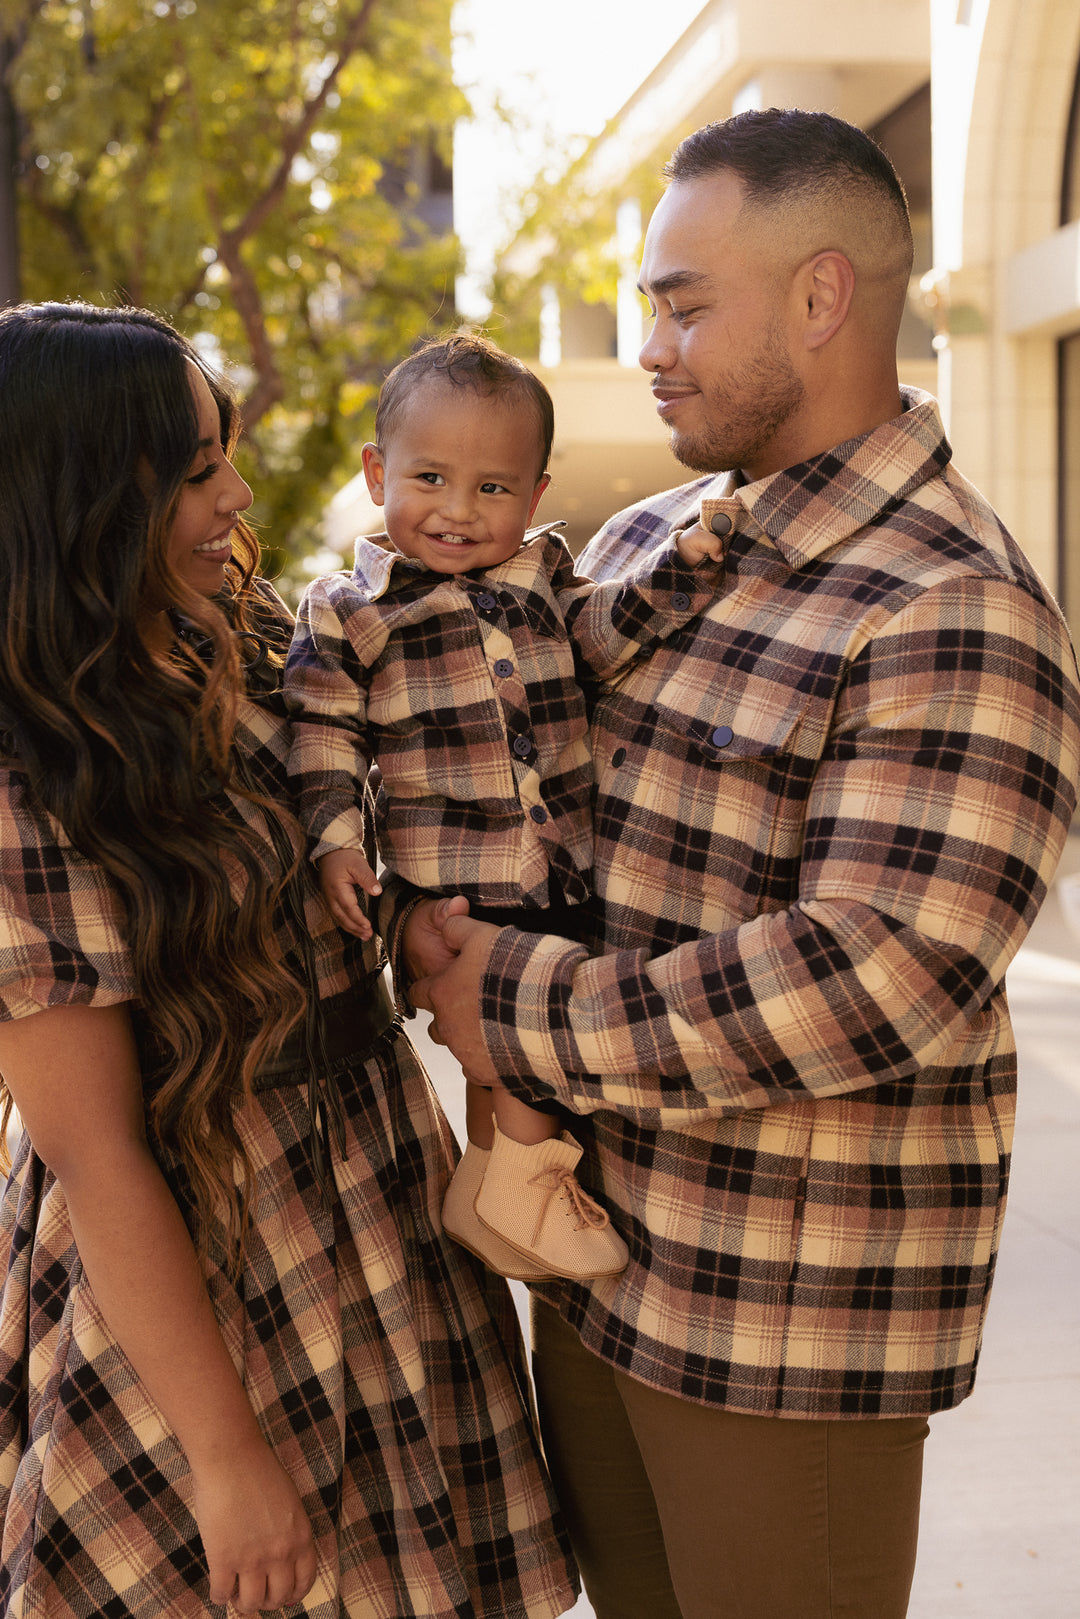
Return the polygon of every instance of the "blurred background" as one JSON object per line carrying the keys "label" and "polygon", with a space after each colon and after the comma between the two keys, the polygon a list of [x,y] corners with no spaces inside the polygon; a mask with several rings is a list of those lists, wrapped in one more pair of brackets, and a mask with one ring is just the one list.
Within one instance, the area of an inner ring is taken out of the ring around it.
{"label": "blurred background", "polygon": [[379,525],[356,480],[381,378],[419,339],[461,324],[478,325],[543,373],[557,404],[554,480],[541,515],[565,518],[576,548],[617,508],[682,479],[636,365],[644,309],[634,286],[643,228],[659,194],[661,163],[689,129],[744,108],[777,104],[831,110],[872,131],[901,171],[915,221],[917,258],[901,345],[902,379],[938,393],[959,464],[1003,514],[1080,629],[1080,12],[1073,0],[669,0],[662,7],[639,0],[438,0],[0,0],[0,301],[50,296],[144,303],[164,311],[231,370],[245,402],[241,468],[253,486],[270,568],[293,597],[312,573],[341,565],[356,533]]}

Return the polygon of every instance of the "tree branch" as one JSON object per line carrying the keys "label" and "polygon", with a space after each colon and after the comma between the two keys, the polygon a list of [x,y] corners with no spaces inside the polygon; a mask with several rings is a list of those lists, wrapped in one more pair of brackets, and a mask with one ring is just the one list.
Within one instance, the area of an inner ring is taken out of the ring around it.
{"label": "tree branch", "polygon": [[241,221],[227,233],[238,242],[242,242],[259,229],[284,194],[295,158],[302,149],[344,67],[362,44],[377,0],[363,0],[360,8],[347,25],[340,41],[336,61],[315,95],[305,103],[301,118],[285,134],[280,162],[265,191],[254,201]]}

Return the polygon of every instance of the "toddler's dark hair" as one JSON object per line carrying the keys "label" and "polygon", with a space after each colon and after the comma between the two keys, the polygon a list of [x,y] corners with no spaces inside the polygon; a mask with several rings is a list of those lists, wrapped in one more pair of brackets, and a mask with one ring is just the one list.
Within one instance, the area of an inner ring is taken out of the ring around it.
{"label": "toddler's dark hair", "polygon": [[550,394],[541,380],[522,362],[508,354],[482,334],[461,332],[427,343],[396,366],[386,378],[381,389],[375,424],[376,442],[384,451],[408,395],[426,380],[439,379],[453,386],[468,388],[485,397],[502,397],[525,400],[533,406],[537,417],[539,457],[538,477],[548,468],[554,433],[554,409]]}

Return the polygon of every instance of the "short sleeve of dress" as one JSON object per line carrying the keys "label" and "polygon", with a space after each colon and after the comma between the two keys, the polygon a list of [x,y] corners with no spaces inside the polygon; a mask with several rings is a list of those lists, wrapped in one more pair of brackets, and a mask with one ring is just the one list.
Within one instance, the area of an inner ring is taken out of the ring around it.
{"label": "short sleeve of dress", "polygon": [[119,929],[120,904],[103,872],[71,847],[30,793],[25,776],[16,770],[0,766],[0,1019],[9,1020],[61,1005],[110,1005],[134,999],[135,989],[130,960]]}

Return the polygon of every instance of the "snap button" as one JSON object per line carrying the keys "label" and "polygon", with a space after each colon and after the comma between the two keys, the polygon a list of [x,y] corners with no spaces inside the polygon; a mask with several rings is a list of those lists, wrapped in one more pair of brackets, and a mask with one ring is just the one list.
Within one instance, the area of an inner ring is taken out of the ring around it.
{"label": "snap button", "polygon": [[520,735],[514,738],[512,745],[512,749],[516,756],[523,759],[529,757],[533,750],[533,742],[526,736]]}
{"label": "snap button", "polygon": [[481,592],[476,599],[477,605],[481,610],[486,612],[495,609],[498,604],[497,599],[491,592]]}
{"label": "snap button", "polygon": [[734,734],[732,728],[727,725],[723,725],[714,729],[711,735],[711,741],[713,745],[719,748],[725,747],[731,743]]}
{"label": "snap button", "polygon": [[710,529],[718,538],[723,538],[730,534],[733,526],[731,518],[726,513],[717,513],[710,521]]}
{"label": "snap button", "polygon": [[500,658],[494,662],[493,667],[495,674],[501,678],[506,678],[513,674],[514,667],[511,661],[505,658]]}
{"label": "snap button", "polygon": [[671,600],[672,609],[677,612],[684,612],[691,606],[691,598],[684,592],[678,591],[673,593]]}
{"label": "snap button", "polygon": [[532,806],[529,812],[532,820],[537,824],[541,825],[545,823],[548,818],[548,813],[544,807],[539,805]]}
{"label": "snap button", "polygon": [[619,768],[625,760],[626,756],[626,750],[622,747],[618,747],[612,755],[611,763],[614,768]]}

